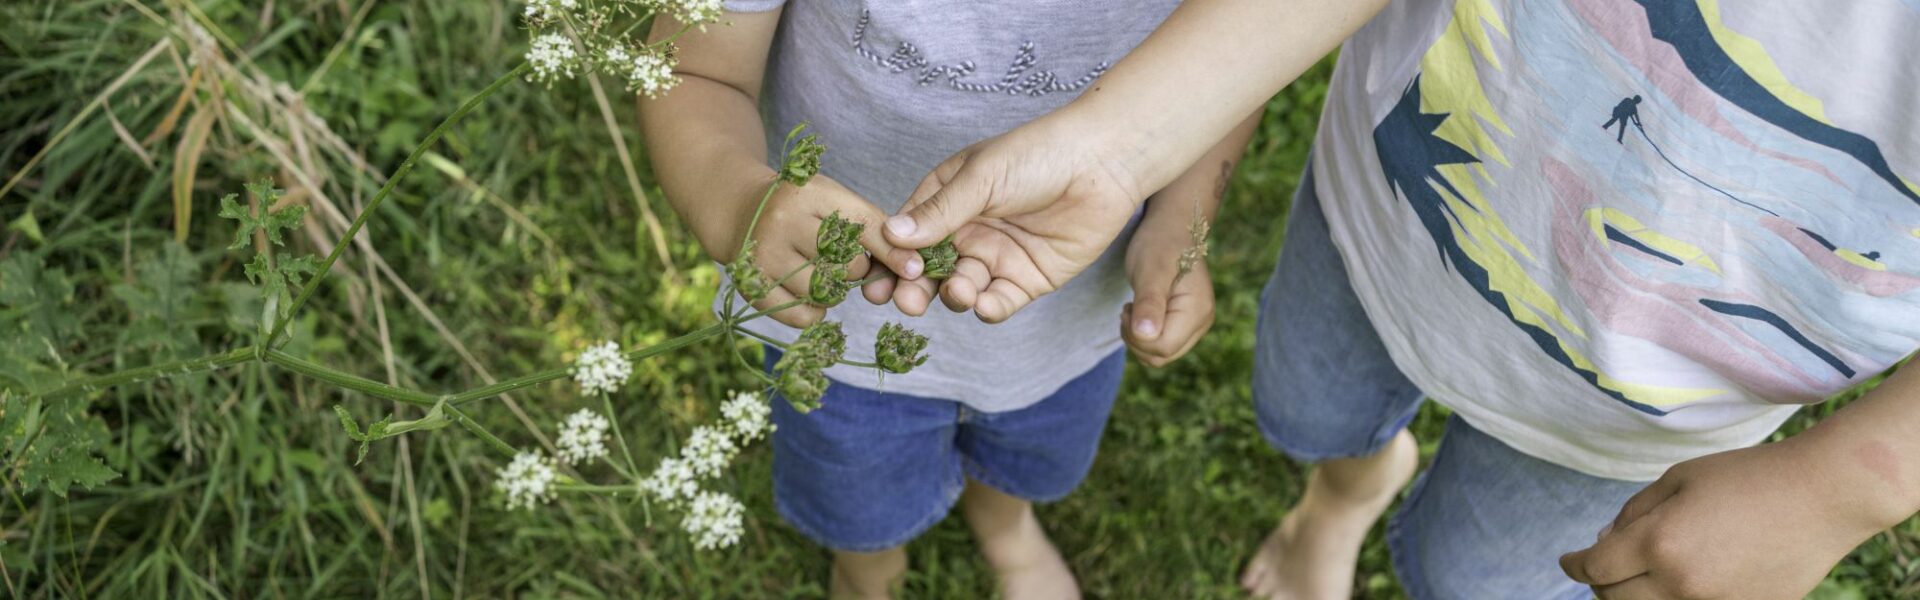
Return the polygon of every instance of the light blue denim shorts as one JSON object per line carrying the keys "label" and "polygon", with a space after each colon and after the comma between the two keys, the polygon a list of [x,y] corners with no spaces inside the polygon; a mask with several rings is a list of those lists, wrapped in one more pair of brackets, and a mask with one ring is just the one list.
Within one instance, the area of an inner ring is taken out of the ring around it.
{"label": "light blue denim shorts", "polygon": [[[900,546],[935,525],[949,513],[969,478],[1012,496],[1035,502],[1059,500],[1076,488],[1089,471],[1121,383],[1125,354],[1118,350],[1041,401],[1027,408],[995,413],[977,412],[955,401],[884,392],[833,381],[817,409],[802,415],[779,397],[773,403],[773,484],[776,508],[791,526],[818,544],[840,551],[872,552]],[[770,371],[781,353],[768,347],[765,366]]]}
{"label": "light blue denim shorts", "polygon": [[[1592,598],[1592,591],[1564,576],[1556,561],[1562,554],[1590,546],[1598,532],[1645,483],[1596,478],[1521,453],[1454,416],[1447,423],[1438,453],[1390,520],[1386,534],[1396,573],[1407,594],[1418,600]],[[1412,420],[1422,404],[1423,393],[1396,367],[1355,294],[1342,259],[1334,245],[1310,173],[1297,189],[1279,262],[1262,294],[1255,355],[1253,395],[1259,427],[1270,444],[1297,461],[1309,463],[1375,454]]]}

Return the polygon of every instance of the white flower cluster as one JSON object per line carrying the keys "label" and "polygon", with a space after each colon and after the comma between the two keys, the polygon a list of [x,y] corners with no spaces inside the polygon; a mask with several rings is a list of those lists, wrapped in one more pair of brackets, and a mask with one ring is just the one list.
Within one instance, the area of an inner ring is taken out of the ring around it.
{"label": "white flower cluster", "polygon": [[498,471],[495,487],[507,496],[507,505],[509,509],[525,508],[530,510],[537,505],[550,502],[555,492],[554,485],[557,475],[551,461],[537,452],[521,452],[515,456],[512,462]]}
{"label": "white flower cluster", "polygon": [[560,78],[572,78],[579,63],[578,59],[579,55],[572,41],[562,34],[556,33],[546,33],[533,39],[530,50],[525,55],[533,70],[531,80],[550,84]]}
{"label": "white flower cluster", "polygon": [[751,392],[735,392],[720,408],[723,421],[723,427],[727,427],[733,435],[742,445],[765,438],[776,428],[770,421],[771,407],[759,394]]}
{"label": "white flower cluster", "polygon": [[561,425],[556,442],[559,460],[570,465],[608,456],[609,452],[605,442],[611,424],[607,418],[589,409],[581,409],[568,417]]}
{"label": "white flower cluster", "polygon": [[633,365],[622,353],[619,345],[610,341],[591,346],[578,357],[573,368],[573,376],[584,394],[613,393],[631,376]]}
{"label": "white flower cluster", "polygon": [[710,478],[718,475],[737,453],[738,447],[728,434],[712,426],[699,426],[694,429],[681,451],[680,459],[686,462],[701,478]]}
{"label": "white flower cluster", "polygon": [[654,472],[639,483],[642,491],[669,505],[673,505],[690,500],[699,492],[698,481],[694,470],[686,461],[676,458],[668,458],[660,461]]}
{"label": "white flower cluster", "polygon": [[722,0],[526,0],[523,16],[533,33],[531,46],[525,57],[532,69],[530,80],[550,85],[561,79],[570,79],[580,72],[603,73],[626,81],[628,90],[651,98],[667,92],[678,84],[671,41],[645,45],[644,40],[630,39],[622,24],[629,18],[642,18],[654,14],[670,14],[688,26],[702,26],[719,20],[722,13]]}
{"label": "white flower cluster", "polygon": [[729,547],[739,542],[744,526],[744,506],[739,501],[727,494],[716,492],[703,492],[693,499],[681,523],[686,532],[693,537],[696,549],[707,550]]}

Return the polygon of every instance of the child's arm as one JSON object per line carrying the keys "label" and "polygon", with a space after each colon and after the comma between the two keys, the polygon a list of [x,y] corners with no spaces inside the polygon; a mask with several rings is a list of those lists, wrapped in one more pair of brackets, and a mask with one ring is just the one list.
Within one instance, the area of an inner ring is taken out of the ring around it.
{"label": "child's arm", "polygon": [[1561,566],[1572,579],[1591,585],[1603,598],[1802,598],[1838,563],[1861,542],[1920,511],[1920,392],[1920,363],[1911,362],[1881,385],[1807,431],[1782,441],[1720,453],[1680,463],[1629,501],[1592,547],[1561,557]]}
{"label": "child's arm", "polygon": [[[768,152],[757,102],[768,53],[781,14],[778,10],[764,13],[728,13],[725,24],[689,31],[677,41],[679,86],[657,98],[640,100],[641,125],[656,175],[670,204],[686,223],[709,256],[724,263],[735,260],[757,207],[776,174],[766,163]],[[837,210],[844,218],[868,224],[860,242],[876,257],[918,255],[903,249],[894,254],[878,230],[886,214],[822,174],[803,187],[784,185],[772,196],[754,228],[755,256],[761,269],[775,279],[805,265],[815,254],[815,237],[820,220]],[[763,308],[807,297],[810,267],[789,278],[755,305]],[[825,315],[822,307],[804,305],[773,314],[774,319],[796,327],[811,323]],[[656,40],[680,31],[681,25],[663,14],[657,18],[652,35]],[[867,277],[869,260],[862,256],[849,265],[849,278]],[[890,298],[891,283],[869,287],[868,297]]]}
{"label": "child's arm", "polygon": [[[1147,201],[1145,214],[1128,247],[1126,264],[1135,299],[1124,308],[1121,317],[1122,337],[1141,361],[1156,368],[1183,357],[1205,334],[1214,320],[1214,293],[1204,254],[1207,231],[1215,219],[1231,176],[1261,118],[1261,111],[1255,111],[1175,180]],[[1187,262],[1189,270],[1182,276],[1180,266]]]}

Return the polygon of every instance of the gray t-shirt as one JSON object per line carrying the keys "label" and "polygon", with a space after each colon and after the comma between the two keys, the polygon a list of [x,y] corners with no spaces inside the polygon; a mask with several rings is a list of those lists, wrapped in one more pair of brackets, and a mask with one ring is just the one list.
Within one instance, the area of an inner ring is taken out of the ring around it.
{"label": "gray t-shirt", "polygon": [[[786,131],[803,120],[827,147],[822,172],[890,213],[896,211],[933,167],[962,148],[1019,126],[1066,104],[1156,28],[1177,4],[1177,0],[1028,0],[1006,1],[946,0],[797,0],[786,3],[767,66],[762,105],[770,152],[778,154]],[[898,393],[953,400],[984,412],[1012,411],[1040,401],[1120,348],[1118,315],[1131,293],[1122,264],[1131,226],[1101,258],[1062,289],[1040,299],[1002,324],[986,325],[970,313],[951,313],[937,303],[921,318],[908,317],[890,305],[872,306],[854,294],[827,315],[846,326],[849,360],[871,361],[873,336],[885,321],[898,321],[930,338],[928,363],[908,374],[880,377],[874,370],[841,366],[826,371],[837,382]],[[798,331],[764,318],[748,325],[756,331],[789,342]],[[781,0],[732,0],[727,10],[749,12],[781,8]]]}

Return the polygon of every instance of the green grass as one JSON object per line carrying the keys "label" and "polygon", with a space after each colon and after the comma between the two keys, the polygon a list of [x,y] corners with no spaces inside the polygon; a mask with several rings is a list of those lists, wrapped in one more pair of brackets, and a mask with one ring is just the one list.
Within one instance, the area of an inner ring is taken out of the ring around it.
{"label": "green grass", "polygon": [[[34,301],[0,306],[0,378],[40,365],[94,374],[244,345],[260,308],[240,274],[229,225],[213,217],[217,198],[261,177],[322,195],[350,217],[417,141],[455,105],[513,65],[524,42],[513,3],[201,0],[36,0],[0,5],[0,177],[10,177],[45,147],[52,150],[0,203],[0,222],[32,218],[42,235],[0,231],[0,287],[47,292]],[[738,491],[753,513],[744,543],[726,552],[695,553],[671,524],[624,503],[576,499],[536,513],[504,512],[488,486],[500,459],[472,437],[452,429],[378,444],[362,465],[329,408],[338,403],[365,417],[396,408],[255,364],[114,389],[87,406],[109,429],[102,457],[123,475],[93,490],[21,493],[11,480],[0,504],[0,554],[9,595],[25,598],[132,597],[821,597],[828,559],[771,513],[767,448],[755,446],[719,487]],[[460,123],[370,223],[365,237],[381,260],[350,250],[300,321],[290,350],[374,379],[439,392],[484,384],[476,364],[500,379],[552,366],[591,340],[654,343],[704,325],[716,275],[649,185],[646,200],[665,222],[674,274],[664,275],[610,136],[640,149],[629,98],[612,96],[619,129],[611,134],[586,86],[514,85]],[[1132,367],[1097,465],[1082,490],[1040,512],[1092,596],[1115,598],[1234,598],[1236,569],[1299,491],[1304,470],[1264,445],[1254,428],[1247,388],[1257,294],[1279,249],[1287,205],[1305,159],[1328,74],[1324,64],[1275,99],[1231,190],[1213,256],[1220,317],[1212,335],[1176,366],[1159,372]],[[717,343],[641,364],[617,415],[643,459],[664,452],[729,391],[751,383]],[[1822,595],[1834,598],[1895,598],[1920,594],[1920,522],[1911,521],[1867,543],[1837,568]],[[909,597],[989,597],[993,583],[957,517],[913,543]],[[516,444],[536,444],[515,411],[546,427],[582,401],[556,383],[476,406],[478,418]],[[1399,597],[1377,535],[1363,552],[1359,584],[1363,598]],[[240,50],[192,61],[181,24],[198,12]],[[291,247],[322,253],[342,228],[318,210]],[[180,53],[160,52],[84,120],[75,117],[163,38]],[[1430,456],[1442,417],[1430,410],[1413,425]],[[1788,429],[1803,429],[1833,407],[1805,411]]]}

